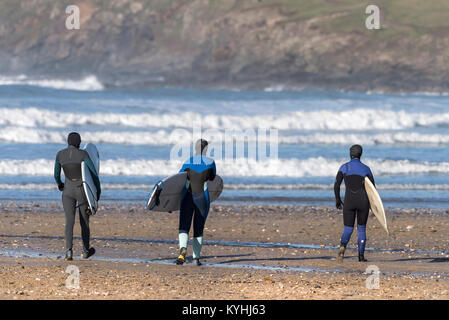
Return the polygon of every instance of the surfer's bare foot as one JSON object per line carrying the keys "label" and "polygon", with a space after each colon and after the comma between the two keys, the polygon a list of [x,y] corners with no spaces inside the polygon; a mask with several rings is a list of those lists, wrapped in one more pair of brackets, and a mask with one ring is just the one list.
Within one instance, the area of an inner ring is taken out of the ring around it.
{"label": "surfer's bare foot", "polygon": [[338,262],[341,263],[343,262],[344,255],[345,251],[345,247],[344,246],[340,246],[339,249],[337,259]]}
{"label": "surfer's bare foot", "polygon": [[187,249],[185,248],[181,248],[180,253],[180,254],[177,259],[176,262],[177,265],[182,265],[185,261],[185,257],[187,254]]}
{"label": "surfer's bare foot", "polygon": [[360,255],[358,256],[359,262],[366,262],[369,260],[365,259],[364,255]]}

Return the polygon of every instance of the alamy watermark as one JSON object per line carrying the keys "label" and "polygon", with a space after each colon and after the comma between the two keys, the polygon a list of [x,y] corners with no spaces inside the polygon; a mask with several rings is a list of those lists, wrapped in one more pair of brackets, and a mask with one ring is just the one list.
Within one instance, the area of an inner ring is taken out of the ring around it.
{"label": "alamy watermark", "polygon": [[78,267],[74,265],[70,265],[66,268],[65,272],[69,275],[66,280],[66,288],[70,290],[78,290],[80,287],[80,271]]}
{"label": "alamy watermark", "polygon": [[80,28],[80,10],[78,6],[74,5],[67,6],[65,11],[67,15],[70,15],[66,18],[65,25],[68,30],[79,30]]}
{"label": "alamy watermark", "polygon": [[378,266],[374,265],[369,265],[364,273],[369,274],[369,275],[365,281],[365,285],[367,289],[379,289],[380,287],[380,270]]}
{"label": "alamy watermark", "polygon": [[[380,8],[376,5],[372,4],[367,6],[365,10],[365,14],[369,15],[365,21],[365,27],[369,30],[380,30]],[[65,25],[68,30],[80,30],[80,10],[78,6],[74,5],[67,6],[65,11],[68,16],[66,18]],[[131,8],[132,12],[136,12],[140,9],[133,9],[133,5]]]}
{"label": "alamy watermark", "polygon": [[184,129],[177,129],[172,132],[177,136],[183,137],[183,141],[189,141],[189,144],[181,141],[173,146],[170,152],[170,161],[184,161],[195,154],[194,145],[197,140],[204,139],[209,142],[206,155],[216,160],[221,160],[227,162],[241,160],[257,161],[278,160],[278,129],[264,129],[264,128],[240,130],[225,130],[209,129],[203,131],[200,125],[194,125],[191,131]]}
{"label": "alamy watermark", "polygon": [[365,10],[365,13],[369,15],[366,19],[365,21],[365,25],[368,30],[378,30],[381,28],[380,25],[380,10],[378,6],[376,5],[368,5]]}

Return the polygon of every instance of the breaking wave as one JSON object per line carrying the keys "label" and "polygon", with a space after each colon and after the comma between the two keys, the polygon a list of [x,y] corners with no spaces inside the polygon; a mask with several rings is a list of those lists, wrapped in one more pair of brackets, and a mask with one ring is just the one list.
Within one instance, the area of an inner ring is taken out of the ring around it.
{"label": "breaking wave", "polygon": [[[224,188],[226,190],[333,190],[333,184],[261,184],[243,184],[235,183],[231,184],[225,183]],[[401,190],[428,190],[449,191],[449,184],[378,184],[376,186],[378,190],[392,190],[396,191]],[[18,183],[14,184],[0,184],[0,190],[55,190],[56,186],[54,183]],[[143,184],[141,183],[102,183],[102,190],[151,190],[156,182],[154,183]],[[345,189],[344,183],[340,189]]]}
{"label": "breaking wave", "polygon": [[66,90],[87,91],[100,91],[104,89],[103,85],[96,77],[92,75],[80,80],[58,79],[31,79],[24,75],[13,77],[0,77],[0,85],[10,85],[33,86],[48,88]]}
{"label": "breaking wave", "polygon": [[[369,134],[347,133],[325,133],[286,135],[281,131],[278,136],[278,143],[284,144],[346,145],[350,144],[375,145],[449,145],[449,134],[433,134],[410,132],[389,132]],[[131,145],[148,145],[153,146],[172,145],[177,144],[181,141],[189,141],[188,134],[193,134],[182,130],[170,130],[161,129],[154,131],[113,131],[109,130],[99,131],[81,131],[83,140],[98,144],[104,143],[108,144]],[[11,143],[28,143],[33,144],[50,143],[65,144],[67,134],[67,130],[55,129],[51,130],[26,127],[9,126],[0,128],[0,141]],[[254,136],[238,135],[231,136],[236,141],[263,142],[270,142],[271,135],[267,132],[267,135]],[[203,136],[206,139],[213,142],[218,142],[217,137],[209,134],[206,131]]]}
{"label": "breaking wave", "polygon": [[[269,159],[264,161],[242,158],[231,160],[217,160],[217,173],[223,176],[236,177],[322,177],[334,177],[340,166],[345,160],[341,159],[327,159],[318,157],[305,159]],[[102,160],[101,165],[101,175],[118,176],[168,176],[177,172],[181,166],[181,161],[159,160],[135,160],[117,159],[115,160]],[[394,160],[374,159],[364,162],[373,169],[375,176],[381,175],[422,174],[449,174],[449,162],[432,163],[426,162],[415,162],[407,160]],[[12,175],[53,176],[54,160],[42,159],[34,160],[0,160],[0,175],[8,176]]]}
{"label": "breaking wave", "polygon": [[449,112],[443,113],[413,113],[402,110],[398,111],[367,109],[363,108],[338,112],[329,110],[288,112],[277,114],[245,115],[224,115],[212,114],[204,115],[194,112],[164,113],[81,113],[61,112],[31,107],[29,108],[0,108],[0,125],[7,126],[62,128],[91,125],[104,126],[115,126],[139,128],[181,128],[192,129],[193,125],[200,125],[204,129],[214,129],[223,130],[227,129],[240,130],[263,128],[269,128],[281,130],[298,130],[311,131],[322,130],[341,131],[352,130],[356,131],[379,130],[403,130],[418,127],[449,126]]}

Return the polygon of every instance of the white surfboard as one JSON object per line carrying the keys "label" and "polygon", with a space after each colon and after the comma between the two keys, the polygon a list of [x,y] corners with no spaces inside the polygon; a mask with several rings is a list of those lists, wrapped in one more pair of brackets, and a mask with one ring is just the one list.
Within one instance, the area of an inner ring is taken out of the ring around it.
{"label": "white surfboard", "polygon": [[[187,172],[182,172],[164,179],[156,184],[151,192],[147,203],[147,207],[150,211],[169,212],[175,211],[180,209],[180,204],[184,188],[187,178]],[[223,181],[220,176],[216,175],[215,180],[207,182],[208,189],[211,202],[215,201],[220,195],[223,189]],[[156,205],[156,201],[158,192],[159,204]]]}
{"label": "white surfboard", "polygon": [[365,177],[365,189],[369,199],[371,209],[374,214],[383,228],[384,228],[387,233],[388,234],[389,234],[386,216],[385,213],[382,201],[375,187],[369,179],[368,177]]}
{"label": "white surfboard", "polygon": [[[97,189],[96,187],[90,171],[84,160],[81,165],[82,181],[83,185],[83,189],[88,203],[88,207],[93,216],[97,212],[98,206],[97,193]],[[83,149],[88,153],[91,160],[96,170],[99,176],[100,163],[99,162],[99,154],[97,149],[95,145],[91,143],[87,143]]]}

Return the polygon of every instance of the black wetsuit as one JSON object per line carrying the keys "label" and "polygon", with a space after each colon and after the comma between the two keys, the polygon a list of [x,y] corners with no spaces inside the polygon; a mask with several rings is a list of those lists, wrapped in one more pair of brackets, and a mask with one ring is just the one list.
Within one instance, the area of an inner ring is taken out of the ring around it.
{"label": "black wetsuit", "polygon": [[[71,145],[64,149],[59,151],[56,157],[54,172],[54,177],[59,187],[63,185],[62,200],[66,218],[65,231],[66,250],[72,249],[73,237],[73,230],[75,219],[76,208],[79,208],[81,230],[84,249],[89,250],[90,233],[89,222],[89,215],[87,209],[87,200],[83,191],[81,172],[81,164],[84,160],[91,172],[97,189],[97,195],[99,199],[101,191],[100,183],[94,166],[87,152]],[[60,175],[62,167],[65,177],[65,183],[63,184]]]}

